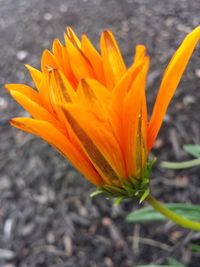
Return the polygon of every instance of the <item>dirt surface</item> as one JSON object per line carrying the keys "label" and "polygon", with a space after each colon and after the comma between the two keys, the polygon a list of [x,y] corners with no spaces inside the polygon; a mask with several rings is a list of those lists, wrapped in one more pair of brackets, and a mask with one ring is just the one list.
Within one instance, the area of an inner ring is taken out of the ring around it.
{"label": "dirt surface", "polygon": [[[159,1],[131,0],[124,1],[118,0],[82,0],[50,0],[46,1],[34,0],[0,0],[0,81],[1,85],[0,106],[0,267],[133,267],[143,264],[165,264],[170,255],[190,267],[200,267],[200,254],[191,252],[191,243],[200,243],[200,235],[180,228],[169,222],[132,225],[125,223],[125,216],[139,205],[129,200],[115,208],[110,200],[100,197],[92,199],[88,196],[94,189],[60,155],[44,142],[32,136],[12,128],[8,124],[8,118],[27,115],[8,95],[4,89],[3,83],[30,83],[30,78],[24,67],[24,62],[39,68],[41,54],[44,48],[50,48],[54,37],[62,38],[66,25],[72,26],[79,35],[85,31],[98,47],[99,33],[106,28],[113,29],[127,63],[131,64],[135,44],[142,43],[146,45],[151,59],[151,67],[148,79],[148,101],[151,109],[162,74],[171,56],[183,38],[192,28],[200,23],[200,0]],[[154,150],[159,160],[181,160],[190,158],[182,152],[183,144],[200,143],[199,131],[200,127],[200,46],[198,46],[169,109]],[[159,199],[168,202],[185,202],[200,203],[200,168],[195,168],[184,171],[165,171],[159,168],[159,161],[153,169],[151,187],[153,192]]]}

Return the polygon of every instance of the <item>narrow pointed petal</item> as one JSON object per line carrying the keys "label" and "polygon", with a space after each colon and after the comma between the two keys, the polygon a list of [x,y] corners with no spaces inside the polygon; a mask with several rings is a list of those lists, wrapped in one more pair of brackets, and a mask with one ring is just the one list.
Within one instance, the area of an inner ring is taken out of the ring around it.
{"label": "narrow pointed petal", "polygon": [[145,57],[146,51],[146,47],[143,45],[137,45],[135,51],[136,49],[134,59],[134,63],[138,62],[140,60]]}
{"label": "narrow pointed petal", "polygon": [[152,115],[150,121],[148,131],[148,150],[150,151],[153,145],[158,133],[160,128],[168,106],[173,96],[182,76],[184,71],[191,56],[200,38],[200,26],[195,28],[192,32],[188,34],[172,58],[164,74],[159,90],[154,106]]}
{"label": "narrow pointed petal", "polygon": [[42,78],[42,73],[38,70],[27,64],[25,65],[28,70],[35,85],[38,90],[39,90]]}
{"label": "narrow pointed petal", "polygon": [[46,121],[32,119],[26,118],[15,118],[10,121],[11,125],[22,130],[36,135],[40,137],[56,148],[60,152],[71,161],[72,164],[82,173],[95,185],[100,186],[102,182],[99,175],[91,164],[84,155],[80,154],[79,152],[68,140],[55,126],[50,123]]}
{"label": "narrow pointed petal", "polygon": [[[134,61],[134,65],[136,66],[142,62],[146,57],[146,47],[143,45],[137,45],[135,51]],[[142,103],[142,127],[146,128],[145,129],[143,132],[146,134],[147,134],[148,117],[148,113],[146,99],[146,93],[144,89],[144,91]],[[145,138],[144,138],[146,141],[146,135]]]}
{"label": "narrow pointed petal", "polygon": [[90,79],[82,79],[80,83],[79,82],[79,87],[77,91],[77,101],[83,104],[87,109],[88,110],[94,111],[93,107],[98,112],[95,114],[99,115],[103,112],[107,112],[111,99],[111,93],[103,86],[98,82],[96,80]]}
{"label": "narrow pointed petal", "polygon": [[78,47],[80,50],[81,48],[81,43],[79,39],[71,27],[67,27],[66,29],[67,35],[74,45]]}
{"label": "narrow pointed petal", "polygon": [[105,78],[103,66],[103,62],[101,57],[95,48],[85,34],[81,36],[83,37],[82,38],[81,49],[90,62],[90,63],[92,66],[96,76],[99,82],[105,85]]}
{"label": "narrow pointed petal", "polygon": [[46,51],[45,49],[42,55],[41,64],[41,69],[43,73],[50,71],[48,70],[54,68],[56,68],[54,69],[58,68],[58,64],[57,66],[55,58],[54,56],[50,51],[46,49]]}
{"label": "narrow pointed petal", "polygon": [[96,120],[93,115],[83,110],[80,110],[80,106],[70,105],[65,105],[64,108],[65,115],[68,120],[82,147],[100,174],[105,179],[107,183],[117,183],[124,173],[124,169],[122,157],[119,147],[110,130],[108,125],[104,122]]}
{"label": "narrow pointed petal", "polygon": [[100,42],[101,51],[103,59],[104,69],[105,76],[108,88],[112,90],[117,83],[122,77],[126,71],[126,67],[124,63],[123,59],[121,55],[120,50],[115,39],[113,35],[110,31],[104,31],[102,34]]}
{"label": "narrow pointed petal", "polygon": [[55,114],[53,108],[51,101],[50,95],[49,82],[49,72],[45,73],[43,73],[42,76],[41,83],[39,88],[39,92],[41,100],[42,103],[45,108],[46,109],[53,115]]}
{"label": "narrow pointed petal", "polygon": [[59,40],[60,39],[55,39],[53,43],[53,45],[52,50],[54,55],[56,59],[61,59],[62,57],[62,50],[63,46]]}
{"label": "narrow pointed petal", "polygon": [[137,64],[133,64],[118,83],[113,90],[112,93],[113,98],[111,103],[110,112],[110,116],[115,134],[121,146],[122,147],[123,147],[123,143],[122,128],[123,128],[122,123],[122,107],[125,96],[128,92],[136,79],[141,71],[144,64],[144,59],[139,61],[138,60]]}
{"label": "narrow pointed petal", "polygon": [[22,106],[23,106],[25,110],[26,110],[35,118],[48,121],[55,124],[58,124],[58,121],[42,106],[25,95],[18,91],[12,90],[10,90],[10,93],[15,100]]}
{"label": "narrow pointed petal", "polygon": [[138,170],[141,171],[142,164],[144,159],[141,158],[144,153],[143,152],[146,148],[146,140],[144,140],[144,136],[147,134],[142,132],[143,127],[142,126],[142,119],[143,121],[141,110],[142,106],[142,102],[146,84],[146,77],[149,65],[149,59],[146,57],[145,63],[141,71],[138,75],[135,81],[129,91],[124,101],[123,114],[123,123],[122,121],[124,146],[126,158],[126,165],[128,177],[133,176],[138,177]]}
{"label": "narrow pointed petal", "polygon": [[61,70],[65,75],[66,77],[69,81],[72,86],[73,86],[74,90],[76,89],[78,85],[78,81],[74,74],[71,66],[68,52],[66,47],[62,47],[62,53],[63,61]]}
{"label": "narrow pointed petal", "polygon": [[60,122],[64,125],[67,130],[68,134],[69,132],[69,125],[64,116],[62,108],[59,106],[68,103],[73,103],[76,98],[76,93],[73,88],[69,82],[63,74],[57,70],[53,69],[49,74],[50,97],[53,108],[56,113],[58,117]]}
{"label": "narrow pointed petal", "polygon": [[39,93],[32,88],[24,84],[6,84],[5,86],[8,91],[10,92],[11,90],[16,91],[24,95],[31,100],[39,104],[41,104],[41,101]]}
{"label": "narrow pointed petal", "polygon": [[74,45],[68,37],[66,37],[66,49],[67,49],[71,67],[75,76],[77,79],[78,80],[88,77],[95,78],[95,75],[91,65],[89,61],[84,55],[81,51],[80,49],[75,46]]}

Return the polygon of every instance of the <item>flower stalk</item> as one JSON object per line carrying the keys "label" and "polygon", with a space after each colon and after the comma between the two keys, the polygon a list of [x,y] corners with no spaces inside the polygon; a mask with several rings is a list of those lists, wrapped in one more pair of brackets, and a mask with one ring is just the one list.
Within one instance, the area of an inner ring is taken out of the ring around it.
{"label": "flower stalk", "polygon": [[144,199],[156,210],[158,211],[165,216],[165,217],[179,225],[185,228],[197,231],[200,231],[200,223],[198,222],[187,219],[181,216],[167,208],[166,206],[156,199],[150,194]]}

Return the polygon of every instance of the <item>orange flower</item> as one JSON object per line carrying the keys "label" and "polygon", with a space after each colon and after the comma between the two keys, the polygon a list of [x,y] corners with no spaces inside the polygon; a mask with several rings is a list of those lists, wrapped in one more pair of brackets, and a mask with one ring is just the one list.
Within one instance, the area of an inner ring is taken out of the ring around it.
{"label": "orange flower", "polygon": [[100,55],[84,33],[80,41],[71,28],[67,28],[67,32],[64,36],[65,46],[56,39],[53,43],[52,52],[45,50],[42,56],[40,71],[28,65],[26,66],[29,71],[37,90],[22,84],[8,84],[6,87],[15,100],[31,114],[32,118],[16,118],[11,120],[11,125],[23,130],[41,137],[62,153],[86,177],[94,184],[99,187],[106,185],[121,188],[127,184],[142,181],[144,177],[149,155],[162,123],[167,108],[196,45],[200,37],[200,25],[186,37],[172,58],[164,74],[149,123],[148,118],[145,92],[146,78],[149,66],[149,60],[144,45],[137,45],[133,64],[127,69],[113,34],[107,30],[102,33],[100,41]]}

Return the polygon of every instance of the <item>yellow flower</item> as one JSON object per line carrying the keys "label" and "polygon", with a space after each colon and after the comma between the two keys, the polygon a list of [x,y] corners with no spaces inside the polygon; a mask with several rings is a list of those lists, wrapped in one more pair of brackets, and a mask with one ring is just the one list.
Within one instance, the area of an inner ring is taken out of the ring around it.
{"label": "yellow flower", "polygon": [[86,177],[94,184],[99,187],[106,186],[121,188],[125,185],[136,184],[143,180],[148,162],[148,156],[159,131],[167,108],[196,45],[200,37],[200,26],[188,34],[172,58],[164,74],[158,93],[149,123],[148,121],[147,109],[145,92],[146,78],[149,66],[149,58],[143,45],[137,45],[133,63],[130,68],[126,67],[115,39],[111,31],[107,30],[102,33],[100,40],[100,54],[84,33],[80,41],[71,28],[67,28],[67,32],[64,36],[65,46],[56,39],[53,43],[52,52],[45,50],[41,60],[41,71],[26,65],[35,84],[36,90],[26,85],[20,84],[8,84],[6,87],[15,100],[31,114],[32,118],[16,118],[11,120],[11,124],[20,129],[41,137],[57,149]]}

